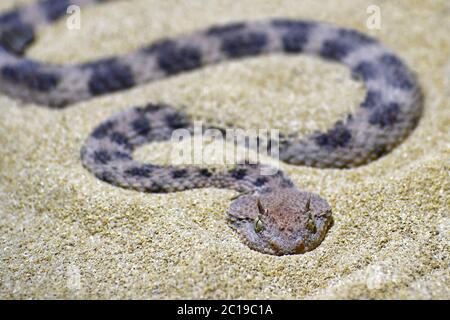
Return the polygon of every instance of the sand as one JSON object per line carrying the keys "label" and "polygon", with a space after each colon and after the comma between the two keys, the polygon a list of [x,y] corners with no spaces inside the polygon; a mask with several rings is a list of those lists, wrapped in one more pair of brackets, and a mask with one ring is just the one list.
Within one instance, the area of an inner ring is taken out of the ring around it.
{"label": "sand", "polygon": [[[85,61],[113,54],[124,53],[162,37],[182,34],[218,23],[281,16],[321,20],[360,30],[376,37],[399,54],[417,74],[426,98],[424,113],[419,126],[408,139],[387,156],[366,166],[350,170],[324,170],[280,164],[298,186],[321,194],[332,205],[335,223],[323,243],[315,250],[303,255],[275,257],[250,250],[227,225],[224,214],[235,192],[228,190],[202,189],[170,194],[147,194],[120,189],[99,181],[81,166],[79,152],[84,140],[95,126],[115,112],[152,101],[184,106],[190,114],[219,123],[232,123],[245,127],[278,127],[303,134],[328,127],[362,101],[365,90],[362,84],[351,79],[347,69],[339,65],[304,56],[289,57],[278,55],[255,58],[213,66],[82,103],[57,112],[0,95],[0,298],[40,299],[57,298],[135,298],[139,299],[196,298],[367,299],[450,299],[449,139],[450,119],[450,3],[446,1],[305,0],[265,1],[242,0],[136,1],[120,2],[82,9],[82,30],[67,30],[64,20],[40,31],[38,40],[29,51],[29,57],[55,63]],[[160,163],[169,163],[170,143],[145,146],[137,152],[137,158]],[[366,29],[367,7],[376,3],[381,9],[381,30]],[[0,9],[5,9],[26,1],[1,1]]]}

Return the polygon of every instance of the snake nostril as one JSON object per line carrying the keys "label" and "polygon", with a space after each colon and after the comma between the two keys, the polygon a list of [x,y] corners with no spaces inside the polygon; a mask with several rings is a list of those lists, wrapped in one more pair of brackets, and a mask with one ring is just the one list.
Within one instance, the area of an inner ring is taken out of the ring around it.
{"label": "snake nostril", "polygon": [[272,250],[278,254],[284,250],[280,249],[280,246],[275,242],[271,241],[269,244]]}

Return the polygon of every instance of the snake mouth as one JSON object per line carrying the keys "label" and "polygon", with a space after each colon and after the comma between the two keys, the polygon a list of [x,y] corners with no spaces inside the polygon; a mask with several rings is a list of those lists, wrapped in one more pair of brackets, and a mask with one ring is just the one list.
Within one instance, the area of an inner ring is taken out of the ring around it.
{"label": "snake mouth", "polygon": [[288,255],[303,254],[310,250],[307,250],[303,241],[300,242],[300,243],[293,248],[288,250],[279,246],[279,245],[274,242],[268,242],[272,250],[271,249],[272,254],[279,256]]}
{"label": "snake mouth", "polygon": [[252,249],[261,253],[278,256],[289,255],[303,254],[313,250],[321,244],[329,230],[333,226],[334,222],[332,216],[328,216],[323,220],[322,224],[315,233],[305,237],[299,237],[294,246],[294,240],[277,241],[277,240],[267,235],[264,231],[260,232],[256,232],[254,226],[254,220],[249,218],[243,218],[229,215],[227,219],[231,228],[237,232],[242,242]]}
{"label": "snake mouth", "polygon": [[327,216],[320,227],[320,229],[318,225],[317,231],[309,236],[299,237],[295,245],[291,246],[289,245],[295,240],[286,241],[285,245],[281,244],[276,241],[272,239],[266,239],[266,237],[262,237],[265,242],[270,248],[270,254],[277,255],[277,256],[303,254],[313,250],[319,246],[325,238],[330,228],[334,225],[334,221],[332,216]]}
{"label": "snake mouth", "polygon": [[286,250],[286,246],[284,246],[273,239],[269,237],[265,236],[263,232],[257,233],[254,228],[254,222],[252,219],[244,218],[229,217],[228,220],[230,223],[231,228],[235,230],[238,234],[242,242],[252,249],[260,253],[278,256],[300,254],[302,254],[309,251],[305,245],[304,240],[300,241],[298,245],[291,249]]}

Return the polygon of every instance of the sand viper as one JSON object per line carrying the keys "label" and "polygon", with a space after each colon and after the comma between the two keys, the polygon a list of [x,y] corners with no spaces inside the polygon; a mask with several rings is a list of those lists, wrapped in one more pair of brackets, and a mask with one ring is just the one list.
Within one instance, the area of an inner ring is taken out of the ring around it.
{"label": "sand viper", "polygon": [[[101,0],[45,0],[9,11],[0,16],[0,91],[12,97],[56,108],[61,108],[79,101],[133,87],[141,84],[220,62],[272,53],[297,54],[308,54],[347,65],[354,77],[364,81],[367,93],[357,110],[325,132],[312,134],[303,138],[289,138],[280,143],[279,159],[289,164],[328,168],[350,168],[368,163],[386,154],[407,137],[420,119],[422,108],[422,95],[414,75],[396,55],[373,38],[354,30],[342,28],[319,22],[277,18],[260,21],[238,22],[210,27],[205,30],[158,41],[131,53],[87,63],[56,65],[41,63],[23,56],[26,48],[35,40],[36,28],[52,22],[65,15],[69,5],[87,5]],[[260,252],[277,255],[302,253],[312,250],[321,243],[332,223],[331,209],[328,203],[317,194],[299,190],[283,172],[265,176],[260,172],[266,166],[261,164],[238,164],[231,168],[211,168],[189,165],[181,167],[140,163],[132,158],[132,151],[146,142],[168,140],[175,129],[191,129],[192,125],[188,115],[167,105],[152,103],[144,107],[135,107],[113,116],[99,125],[88,138],[80,152],[83,166],[100,179],[114,185],[146,192],[171,192],[204,187],[232,188],[240,192],[240,196],[232,202],[227,215],[230,226],[235,229],[249,247]]]}

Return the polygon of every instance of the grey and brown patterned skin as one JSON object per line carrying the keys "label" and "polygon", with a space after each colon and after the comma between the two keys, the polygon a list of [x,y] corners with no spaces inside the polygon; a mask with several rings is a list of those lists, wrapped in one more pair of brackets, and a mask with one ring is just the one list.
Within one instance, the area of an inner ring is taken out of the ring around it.
{"label": "grey and brown patterned skin", "polygon": [[178,129],[193,132],[193,127],[187,115],[166,105],[149,104],[145,107],[135,107],[115,115],[98,126],[86,141],[81,152],[82,164],[99,179],[120,187],[146,192],[162,193],[173,192],[197,188],[212,187],[234,189],[242,194],[231,205],[227,213],[229,224],[240,233],[242,239],[251,248],[261,252],[278,255],[302,253],[313,249],[320,244],[332,224],[331,209],[327,202],[316,194],[299,190],[283,172],[279,171],[272,175],[264,175],[270,170],[261,164],[242,164],[227,168],[204,168],[196,166],[163,166],[139,163],[132,158],[133,151],[143,144],[152,141],[162,141],[170,139],[173,131]]}
{"label": "grey and brown patterned skin", "polygon": [[[279,52],[287,54],[307,54],[344,64],[351,70],[353,76],[364,81],[368,93],[357,110],[325,132],[313,134],[304,138],[291,137],[280,144],[279,159],[290,164],[326,168],[349,168],[366,164],[386,154],[406,138],[416,126],[422,113],[422,93],[413,74],[395,54],[374,39],[355,30],[341,28],[320,22],[275,18],[270,20],[249,22],[236,22],[169,39],[164,39],[131,53],[88,63],[67,65],[48,65],[23,57],[26,47],[34,41],[36,28],[63,17],[69,4],[82,5],[106,1],[94,0],[46,0],[0,15],[0,91],[15,98],[59,108],[97,96],[127,89],[141,84],[224,61]],[[148,192],[171,192],[204,187],[231,188],[245,193],[232,203],[227,215],[231,226],[236,229],[250,247],[261,252],[280,255],[307,252],[320,244],[332,222],[330,206],[316,194],[298,190],[282,172],[272,176],[261,176],[262,165],[237,165],[231,169],[218,170],[189,166],[183,168],[139,163],[132,159],[132,150],[146,142],[169,140],[174,129],[191,129],[190,119],[184,114],[168,106],[150,104],[143,108],[133,108],[104,121],[88,138],[81,154],[83,165],[100,179],[117,186]]]}

